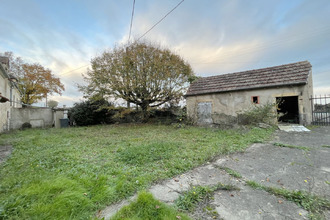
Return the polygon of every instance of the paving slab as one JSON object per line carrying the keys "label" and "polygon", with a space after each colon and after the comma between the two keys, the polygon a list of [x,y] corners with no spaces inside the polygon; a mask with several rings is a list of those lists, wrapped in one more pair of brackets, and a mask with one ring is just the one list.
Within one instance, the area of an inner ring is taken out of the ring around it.
{"label": "paving slab", "polygon": [[308,219],[308,212],[305,210],[300,208],[293,203],[282,199],[263,191],[251,189],[250,187],[244,186],[237,192],[215,191],[214,199],[211,203],[215,208],[221,218],[231,220],[242,220],[240,219],[248,220],[267,219],[271,220],[292,219]]}
{"label": "paving slab", "polygon": [[326,197],[326,198],[330,199],[330,186],[328,183],[330,180],[330,148],[316,147],[308,151],[283,147],[274,146],[273,144],[255,144],[248,149],[245,153],[235,154],[221,159],[217,161],[217,164],[228,167],[239,172],[244,178],[269,186],[285,188],[292,190],[302,190]]}
{"label": "paving slab", "polygon": [[320,147],[326,145],[330,146],[330,126],[325,126],[321,127],[317,127],[311,130],[311,132],[291,132],[277,131],[274,135],[274,142],[284,143],[294,145],[301,146],[316,147]]}
{"label": "paving slab", "polygon": [[302,125],[279,125],[278,127],[281,131],[292,132],[308,132],[311,131]]}
{"label": "paving slab", "polygon": [[196,168],[186,173],[176,177],[172,179],[167,180],[159,184],[152,186],[149,190],[153,195],[157,199],[166,203],[171,204],[185,191],[189,190],[192,186],[201,185],[206,186],[215,185],[219,183],[237,185],[238,180],[233,178],[224,171],[219,169],[218,167],[213,164],[206,164],[206,165]]}
{"label": "paving slab", "polygon": [[[261,190],[255,190],[250,187],[245,185],[245,180],[252,180],[264,185],[292,190],[303,190],[330,199],[330,147],[330,128],[326,127],[312,129],[312,132],[293,132],[277,131],[274,135],[272,142],[254,144],[247,149],[244,153],[238,153],[220,157],[216,160],[194,169],[188,172],[171,179],[166,180],[156,185],[152,186],[149,190],[154,196],[157,199],[171,205],[183,192],[195,185],[214,185],[218,183],[229,184],[235,185],[241,189],[240,191],[227,191],[219,190],[215,192],[214,199],[208,204],[202,204],[197,208],[195,212],[189,213],[193,219],[212,219],[215,217],[204,211],[205,205],[211,205],[218,213],[220,218],[228,220],[243,219],[308,219],[308,212],[299,207],[294,203],[273,195]],[[118,210],[124,205],[129,203],[129,201],[125,201],[111,206],[101,212],[97,217],[104,217],[108,219]],[[239,172],[244,177],[241,179],[234,178],[223,170],[219,169],[219,166],[227,167]],[[308,147],[311,150],[275,146],[274,143]],[[324,215],[326,219],[330,219],[330,211],[325,211]]]}
{"label": "paving slab", "polygon": [[123,200],[117,203],[111,205],[102,210],[98,213],[97,213],[96,217],[102,219],[108,220],[109,219],[113,216],[123,207],[128,205],[138,197],[135,194],[134,196],[128,199]]}

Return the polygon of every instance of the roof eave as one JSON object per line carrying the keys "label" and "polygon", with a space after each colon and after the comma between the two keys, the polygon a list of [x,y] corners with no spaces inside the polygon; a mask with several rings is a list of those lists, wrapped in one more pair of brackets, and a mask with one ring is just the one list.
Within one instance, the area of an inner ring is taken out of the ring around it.
{"label": "roof eave", "polygon": [[252,90],[261,89],[272,88],[279,87],[292,86],[305,85],[308,83],[306,82],[299,82],[295,83],[282,84],[276,85],[268,85],[256,87],[246,88],[240,88],[227,90],[219,91],[205,92],[201,92],[190,94],[185,94],[184,96],[185,98],[189,96],[205,95],[210,94],[224,93],[229,92],[233,92],[247,90]]}

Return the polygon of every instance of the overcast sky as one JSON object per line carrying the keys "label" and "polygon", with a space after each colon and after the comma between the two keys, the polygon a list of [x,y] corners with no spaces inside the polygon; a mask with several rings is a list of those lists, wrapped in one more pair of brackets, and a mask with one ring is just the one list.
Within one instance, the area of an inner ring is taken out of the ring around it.
{"label": "overcast sky", "polygon": [[[314,94],[330,94],[330,0],[324,0],[185,0],[185,1],[144,37],[167,47],[179,54],[191,64],[196,75],[201,76],[208,76],[260,68],[307,60],[313,65]],[[53,99],[70,106],[81,99],[82,95],[75,85],[83,83],[82,75],[86,70],[91,59],[106,49],[112,48],[115,44],[126,42],[128,38],[133,0],[0,0],[0,52],[11,51],[18,56],[29,62],[37,62],[52,70],[55,75],[61,78],[66,90],[62,96],[54,96]],[[132,37],[136,39],[142,35],[182,0],[136,0],[132,31]]]}

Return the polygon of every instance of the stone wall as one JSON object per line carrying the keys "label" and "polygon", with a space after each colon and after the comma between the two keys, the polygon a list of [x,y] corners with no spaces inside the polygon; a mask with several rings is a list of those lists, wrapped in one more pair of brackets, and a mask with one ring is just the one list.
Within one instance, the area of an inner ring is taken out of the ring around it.
{"label": "stone wall", "polygon": [[10,127],[11,130],[18,129],[22,128],[22,124],[27,122],[31,124],[33,128],[38,128],[51,127],[53,124],[53,110],[49,108],[14,108],[11,110]]}

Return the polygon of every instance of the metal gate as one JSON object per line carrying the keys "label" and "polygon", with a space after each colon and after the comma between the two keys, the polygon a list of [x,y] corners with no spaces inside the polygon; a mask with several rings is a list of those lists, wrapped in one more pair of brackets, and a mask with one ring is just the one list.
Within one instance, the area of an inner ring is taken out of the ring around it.
{"label": "metal gate", "polygon": [[330,126],[330,98],[329,94],[328,96],[324,95],[326,96],[318,96],[312,97],[310,98],[311,102],[312,112],[312,123],[313,125]]}

